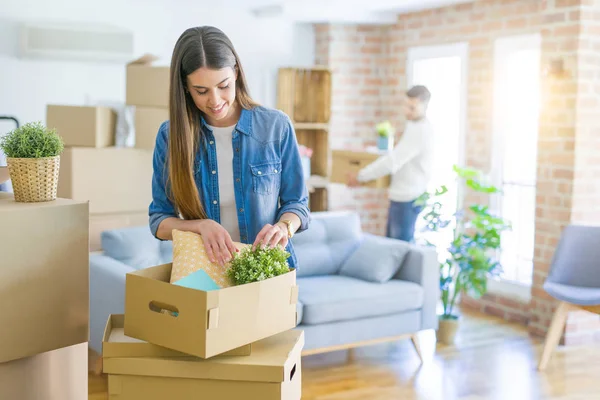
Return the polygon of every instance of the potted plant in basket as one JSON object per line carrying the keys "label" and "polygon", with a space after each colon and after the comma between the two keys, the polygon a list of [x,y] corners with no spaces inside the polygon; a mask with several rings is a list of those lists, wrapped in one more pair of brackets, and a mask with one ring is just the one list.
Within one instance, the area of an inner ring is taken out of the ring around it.
{"label": "potted plant in basket", "polygon": [[377,147],[381,150],[388,150],[393,147],[393,143],[394,129],[392,125],[389,121],[385,121],[376,125],[376,129],[378,136]]}
{"label": "potted plant in basket", "polygon": [[[501,247],[501,235],[503,231],[510,229],[510,222],[493,214],[487,205],[479,204],[476,200],[481,199],[481,195],[486,195],[499,193],[499,189],[485,182],[483,175],[480,171],[470,168],[460,168],[455,165],[454,170],[457,175],[458,183],[466,189],[464,206],[451,216],[446,214],[441,201],[448,193],[447,187],[443,186],[432,192],[425,192],[416,202],[424,207],[422,215],[424,219],[426,232],[442,234],[448,230],[452,230],[452,238],[447,248],[438,249],[440,255],[440,287],[443,312],[439,317],[438,339],[443,343],[453,344],[459,320],[455,307],[460,294],[467,294],[474,298],[479,298],[487,292],[487,279],[501,273],[501,266],[498,259],[498,251]],[[432,245],[431,241],[425,240],[425,245]],[[476,201],[468,202],[471,198]]]}
{"label": "potted plant in basket", "polygon": [[0,147],[5,154],[10,177],[16,202],[39,202],[55,200],[57,191],[60,162],[60,155],[64,148],[64,142],[54,129],[50,129],[38,122],[32,122],[15,129],[0,139]]}

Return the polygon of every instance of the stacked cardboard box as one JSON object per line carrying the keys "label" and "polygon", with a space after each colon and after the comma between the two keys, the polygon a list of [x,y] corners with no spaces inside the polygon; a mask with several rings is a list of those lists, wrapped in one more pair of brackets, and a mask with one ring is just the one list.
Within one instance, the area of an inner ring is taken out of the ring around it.
{"label": "stacked cardboard box", "polygon": [[0,301],[3,305],[0,315],[0,399],[39,400],[79,400],[87,397],[87,352],[89,311],[88,203],[63,199],[37,203],[16,203],[13,194],[0,193],[0,290]]}
{"label": "stacked cardboard box", "polygon": [[142,149],[153,149],[155,145],[155,139],[160,125],[169,118],[169,95],[170,79],[168,66],[157,66],[153,65],[157,57],[147,54],[128,64],[126,82],[126,103],[135,107],[135,147]]}
{"label": "stacked cardboard box", "polygon": [[301,354],[304,343],[304,333],[296,328],[296,310],[298,294],[295,271],[259,282],[210,291],[197,290],[169,283],[172,264],[166,264],[129,273],[126,278],[125,315],[111,315],[107,322],[103,342],[103,371],[108,374],[109,398],[117,400],[150,400],[168,398],[186,399],[205,398],[225,400],[241,399],[256,400],[297,400],[301,398]]}
{"label": "stacked cardboard box", "polygon": [[101,250],[100,237],[102,231],[129,226],[148,224],[148,207],[151,201],[152,160],[155,138],[161,123],[168,119],[169,67],[153,67],[154,56],[145,56],[128,64],[126,68],[126,103],[135,107],[135,120],[136,140],[134,148],[115,146],[117,115],[112,108],[97,106],[83,106],[47,105],[46,125],[57,130],[65,142],[65,150],[62,155],[58,191],[58,197],[80,200],[90,200],[90,251]]}

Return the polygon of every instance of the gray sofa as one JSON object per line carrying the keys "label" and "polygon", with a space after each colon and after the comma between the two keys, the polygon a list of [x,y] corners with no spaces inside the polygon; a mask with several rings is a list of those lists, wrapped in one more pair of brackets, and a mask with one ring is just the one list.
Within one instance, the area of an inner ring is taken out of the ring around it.
{"label": "gray sofa", "polygon": [[[437,329],[436,307],[439,296],[439,269],[434,250],[362,232],[358,215],[351,212],[323,212],[312,214],[312,221],[308,230],[298,234],[292,239],[299,262],[297,281],[299,287],[298,328],[305,331],[306,344],[304,350],[307,354],[352,347],[382,339],[392,339],[405,335],[414,335],[423,330]],[[100,353],[102,333],[109,313],[124,313],[125,274],[136,269],[172,262],[172,243],[155,239],[146,226],[112,230],[102,233],[103,254],[91,254],[90,259],[90,347]]]}

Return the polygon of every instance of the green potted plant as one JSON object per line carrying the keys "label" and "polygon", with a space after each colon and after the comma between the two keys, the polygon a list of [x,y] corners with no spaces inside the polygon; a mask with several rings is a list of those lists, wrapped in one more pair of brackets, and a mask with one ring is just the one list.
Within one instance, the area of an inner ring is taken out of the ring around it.
{"label": "green potted plant", "polygon": [[260,281],[278,276],[289,272],[289,267],[287,261],[290,255],[287,251],[280,246],[262,248],[258,246],[253,251],[252,246],[247,246],[233,256],[228,271],[228,276],[235,285],[240,285]]}
{"label": "green potted plant", "polygon": [[381,150],[388,150],[393,147],[393,143],[394,129],[392,125],[389,121],[385,121],[376,125],[376,129],[378,136],[377,147]]}
{"label": "green potted plant", "polygon": [[[443,186],[431,192],[426,192],[417,200],[417,204],[423,207],[422,217],[425,223],[425,231],[441,234],[452,229],[452,239],[447,248],[438,249],[440,256],[440,286],[443,311],[439,318],[438,338],[442,343],[453,344],[460,317],[455,308],[460,295],[467,294],[474,298],[479,298],[487,292],[487,280],[501,272],[501,266],[498,259],[498,252],[501,247],[501,233],[511,228],[508,221],[495,215],[490,211],[489,207],[476,201],[467,201],[481,199],[481,195],[498,194],[499,189],[485,181],[485,177],[478,169],[454,167],[459,185],[465,187],[465,202],[462,208],[452,215],[445,213],[442,201],[448,194],[447,186]],[[432,246],[431,241],[425,240],[425,244]],[[472,196],[472,192],[480,195]]]}
{"label": "green potted plant", "polygon": [[50,129],[38,122],[32,122],[15,129],[0,139],[0,148],[5,154],[10,177],[16,202],[39,202],[55,200],[57,191],[60,163],[60,155],[64,148],[64,142],[54,129]]}

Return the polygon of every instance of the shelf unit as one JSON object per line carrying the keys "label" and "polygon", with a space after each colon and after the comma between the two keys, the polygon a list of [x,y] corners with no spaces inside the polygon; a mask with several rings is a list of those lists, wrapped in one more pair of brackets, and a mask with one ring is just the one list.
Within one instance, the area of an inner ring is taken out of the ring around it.
{"label": "shelf unit", "polygon": [[331,112],[331,70],[320,65],[308,68],[280,68],[278,76],[277,108],[286,113],[293,122],[296,133],[298,143],[312,149],[313,153],[311,160],[311,177],[307,179],[307,186],[309,190],[309,205],[312,211],[326,211],[328,207],[328,184],[331,173],[331,167],[330,130],[329,123]]}

